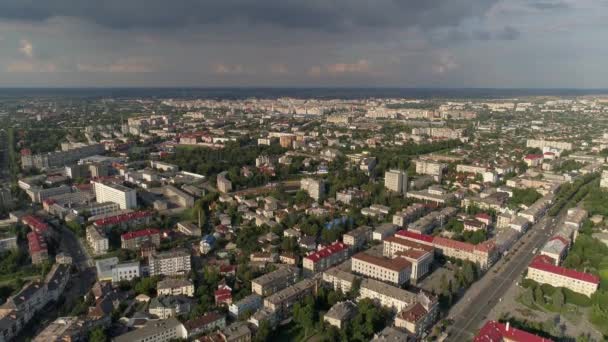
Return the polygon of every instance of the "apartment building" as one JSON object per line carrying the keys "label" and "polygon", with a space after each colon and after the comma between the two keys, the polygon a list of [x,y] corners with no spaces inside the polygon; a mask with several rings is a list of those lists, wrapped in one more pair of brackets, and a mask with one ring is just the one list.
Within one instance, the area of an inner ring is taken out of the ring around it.
{"label": "apartment building", "polygon": [[325,194],[325,182],[322,180],[318,180],[310,178],[304,178],[300,180],[300,189],[306,191],[310,197],[317,201]]}
{"label": "apartment building", "polygon": [[177,223],[177,230],[181,233],[188,236],[196,236],[200,237],[202,234],[201,229],[195,224],[191,222],[183,221]]}
{"label": "apartment building", "polygon": [[406,171],[392,169],[385,172],[385,179],[384,186],[389,190],[397,193],[402,194],[407,192],[408,178]]}
{"label": "apartment building", "polygon": [[537,148],[541,149],[547,148],[563,150],[572,150],[573,146],[572,143],[560,141],[541,140],[531,139],[527,139],[526,144],[527,148]]}
{"label": "apartment building", "polygon": [[190,280],[177,278],[170,278],[159,281],[157,284],[157,295],[169,295],[176,296],[181,295],[191,297],[193,297],[195,292],[193,283]]}
{"label": "apartment building", "polygon": [[305,279],[276,293],[275,293],[270,296],[265,298],[263,307],[275,313],[279,318],[285,318],[290,316],[293,305],[307,296],[316,293],[317,281],[316,279]]}
{"label": "apartment building", "polygon": [[277,292],[291,285],[295,284],[299,275],[299,269],[295,267],[286,266],[261,276],[251,281],[252,292],[261,296],[268,296]]}
{"label": "apartment building", "polygon": [[136,190],[117,184],[110,183],[106,184],[99,182],[93,182],[94,189],[96,197],[96,201],[99,203],[107,202],[111,202],[115,203],[119,205],[120,209],[132,209],[137,207]]}
{"label": "apartment building", "polygon": [[37,169],[45,169],[59,167],[74,163],[83,158],[89,157],[94,155],[101,154],[106,150],[103,144],[93,144],[89,145],[81,144],[62,144],[62,149],[63,150],[32,155],[29,150],[21,150],[21,164],[24,169],[36,168]]}
{"label": "apartment building", "polygon": [[438,298],[422,291],[417,295],[416,302],[412,304],[397,314],[395,318],[395,327],[406,330],[406,331],[419,339],[423,336],[424,332],[432,326],[437,318],[439,311]]}
{"label": "apartment building", "polygon": [[325,270],[330,267],[345,261],[349,258],[349,246],[341,242],[335,242],[335,243],[308,255],[303,260],[303,264],[304,272],[308,274],[314,274]]}
{"label": "apartment building", "polygon": [[262,296],[255,294],[251,294],[236,302],[230,304],[229,309],[229,313],[233,318],[237,318],[241,315],[248,312],[252,313],[258,310],[262,305]]}
{"label": "apartment building", "polygon": [[125,228],[131,226],[136,226],[145,224],[149,224],[151,220],[154,215],[154,211],[136,211],[134,212],[126,212],[101,218],[93,221],[93,225],[96,227],[105,229],[106,230],[115,227]]}
{"label": "apartment building", "polygon": [[408,260],[401,258],[387,259],[389,258],[377,257],[363,252],[355,255],[351,258],[351,268],[352,272],[361,275],[400,286],[408,282],[409,282],[412,272],[412,265]]}
{"label": "apartment building", "polygon": [[226,178],[227,172],[222,172],[216,176],[216,185],[218,189],[219,192],[223,193],[227,193],[232,191],[232,185],[231,181]]}
{"label": "apartment building", "polygon": [[564,238],[560,236],[556,236],[552,238],[540,249],[539,254],[547,256],[553,260],[555,265],[558,266],[562,262],[566,255],[569,245],[569,241]]}
{"label": "apartment building", "polygon": [[408,224],[412,222],[419,217],[424,213],[426,208],[423,204],[419,203],[415,203],[405,208],[400,211],[395,213],[392,218],[392,223],[400,228],[404,228]]}
{"label": "apartment building", "polygon": [[342,293],[346,293],[350,291],[355,281],[361,278],[349,272],[343,270],[338,267],[333,267],[323,272],[322,276],[322,280],[324,284],[328,285],[336,291],[341,291]]}
{"label": "apartment building", "polygon": [[27,234],[28,246],[31,259],[33,264],[40,264],[49,259],[47,243],[42,235],[32,231]]}
{"label": "apartment building", "polygon": [[419,159],[415,161],[416,169],[416,174],[423,175],[428,175],[432,176],[436,181],[440,181],[442,177],[444,172],[447,168],[447,164],[434,161],[430,160],[425,160]]}
{"label": "apartment building", "polygon": [[122,281],[129,281],[137,277],[140,277],[140,265],[139,261],[135,261],[137,262],[133,262],[121,263],[117,264],[112,267],[112,283],[118,283]]}
{"label": "apartment building", "polygon": [[144,243],[150,243],[158,248],[160,245],[160,230],[152,228],[147,228],[149,229],[144,229],[125,233],[121,235],[121,248],[126,249],[132,250],[136,250],[140,248]]}
{"label": "apartment building", "polygon": [[363,299],[368,298],[378,303],[378,304],[395,312],[400,312],[416,301],[416,294],[385,283],[374,279],[362,279],[359,292],[359,299]]}
{"label": "apartment building", "polygon": [[172,340],[185,339],[189,336],[184,325],[175,318],[172,317],[164,320],[149,320],[143,327],[119,336],[114,339],[114,342],[168,342]]}
{"label": "apartment building", "polygon": [[175,249],[169,251],[158,253],[149,257],[149,272],[151,276],[162,275],[170,276],[183,275],[191,271],[191,255],[184,249]]}
{"label": "apartment building", "polygon": [[600,278],[594,275],[558,266],[556,266],[553,259],[545,255],[537,255],[528,266],[527,278],[533,280],[541,284],[549,284],[555,287],[563,287],[590,297],[599,287]]}
{"label": "apartment building", "polygon": [[496,247],[493,241],[488,241],[475,245],[437,236],[433,240],[434,247],[436,248],[437,253],[445,256],[463,260],[467,260],[477,264],[483,270],[488,269],[495,260],[497,256],[497,252]]}
{"label": "apartment building", "polygon": [[86,238],[87,242],[92,249],[95,254],[99,255],[107,253],[109,248],[109,241],[105,234],[97,228],[93,226],[89,226],[86,230]]}
{"label": "apartment building", "polygon": [[362,247],[371,240],[372,236],[372,227],[368,226],[361,226],[356,228],[351,231],[344,234],[342,238],[343,243],[349,246],[354,250],[356,250]]}

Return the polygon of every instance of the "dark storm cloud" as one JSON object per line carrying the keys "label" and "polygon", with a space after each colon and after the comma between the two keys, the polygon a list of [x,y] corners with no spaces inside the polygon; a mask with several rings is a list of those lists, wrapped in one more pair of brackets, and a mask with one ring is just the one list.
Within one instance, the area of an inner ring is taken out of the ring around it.
{"label": "dark storm cloud", "polygon": [[175,28],[196,25],[228,25],[239,23],[250,25],[267,25],[285,28],[300,28],[325,31],[348,31],[360,28],[411,27],[435,27],[456,25],[466,18],[482,14],[498,0],[301,0],[218,0],[214,1],[194,0],[103,0],[95,1],[73,0],[0,0],[0,18],[14,20],[41,21],[57,17],[73,17],[115,29],[140,28]]}

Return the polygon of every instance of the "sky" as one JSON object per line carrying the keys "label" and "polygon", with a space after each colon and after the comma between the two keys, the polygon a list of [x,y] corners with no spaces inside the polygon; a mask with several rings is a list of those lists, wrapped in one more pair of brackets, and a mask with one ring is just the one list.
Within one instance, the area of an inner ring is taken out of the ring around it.
{"label": "sky", "polygon": [[608,88],[608,0],[214,0],[0,0],[0,87],[110,87],[114,86],[187,87],[263,86],[268,87],[333,87],[560,88]]}

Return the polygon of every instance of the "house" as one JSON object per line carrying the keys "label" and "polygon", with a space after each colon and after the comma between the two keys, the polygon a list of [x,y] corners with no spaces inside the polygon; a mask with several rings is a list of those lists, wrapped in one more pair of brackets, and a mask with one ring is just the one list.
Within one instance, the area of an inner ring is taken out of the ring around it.
{"label": "house", "polygon": [[174,317],[190,312],[192,300],[184,296],[167,296],[164,295],[153,298],[151,301],[148,308],[148,312],[152,315],[154,315],[162,319],[166,319],[172,317]]}
{"label": "house", "polygon": [[198,318],[186,321],[184,325],[187,331],[188,338],[192,338],[198,335],[201,335],[212,331],[224,329],[226,326],[226,319],[225,315],[213,312],[210,312]]}
{"label": "house", "polygon": [[345,301],[334,304],[329,310],[323,317],[323,321],[339,329],[343,329],[346,323],[352,319],[357,313],[357,308],[356,304],[351,301]]}

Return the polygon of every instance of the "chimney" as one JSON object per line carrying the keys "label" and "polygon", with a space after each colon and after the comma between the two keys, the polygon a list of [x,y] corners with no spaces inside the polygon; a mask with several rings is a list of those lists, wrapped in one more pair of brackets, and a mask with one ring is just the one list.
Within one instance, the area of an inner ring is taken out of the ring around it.
{"label": "chimney", "polygon": [[506,325],[506,330],[508,333],[510,326],[510,322],[507,322]]}

